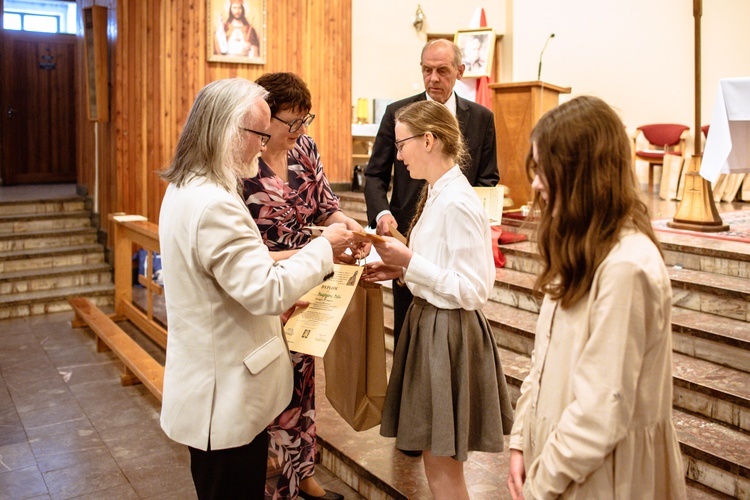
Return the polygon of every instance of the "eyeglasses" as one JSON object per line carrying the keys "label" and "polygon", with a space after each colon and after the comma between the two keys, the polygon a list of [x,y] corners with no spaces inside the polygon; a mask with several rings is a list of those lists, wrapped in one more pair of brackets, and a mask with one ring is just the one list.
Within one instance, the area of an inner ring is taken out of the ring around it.
{"label": "eyeglasses", "polygon": [[274,115],[271,117],[273,118],[289,126],[289,133],[294,133],[298,131],[302,126],[309,127],[312,123],[316,115],[312,114],[307,114],[305,117],[296,119],[289,122],[281,119]]}
{"label": "eyeglasses", "polygon": [[417,134],[412,136],[399,140],[394,143],[398,153],[401,153],[403,148],[403,143],[409,140],[414,138],[423,136],[425,134]]}
{"label": "eyeglasses", "polygon": [[261,143],[261,147],[265,147],[271,137],[271,135],[263,132],[259,132],[248,128],[240,127],[239,127],[241,130],[255,134],[260,137]]}

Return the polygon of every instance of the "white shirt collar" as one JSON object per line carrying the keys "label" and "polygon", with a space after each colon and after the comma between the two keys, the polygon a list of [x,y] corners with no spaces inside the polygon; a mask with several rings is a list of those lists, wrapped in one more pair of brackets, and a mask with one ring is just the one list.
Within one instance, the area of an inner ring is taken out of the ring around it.
{"label": "white shirt collar", "polygon": [[[456,111],[457,107],[456,96],[455,92],[451,92],[450,97],[444,104],[449,110],[453,116],[456,116]],[[429,94],[425,92],[426,100],[433,101]]]}
{"label": "white shirt collar", "polygon": [[451,181],[460,176],[463,175],[462,171],[458,165],[454,165],[451,169],[446,172],[436,181],[434,185],[428,187],[428,197],[433,197],[438,195]]}

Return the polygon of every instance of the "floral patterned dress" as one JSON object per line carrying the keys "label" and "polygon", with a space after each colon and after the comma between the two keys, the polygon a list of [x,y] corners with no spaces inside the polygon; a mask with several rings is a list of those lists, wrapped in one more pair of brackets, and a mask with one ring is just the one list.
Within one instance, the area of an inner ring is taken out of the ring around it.
{"label": "floral patterned dress", "polygon": [[[303,228],[312,225],[321,225],[332,215],[339,210],[338,198],[334,195],[325,175],[316,144],[311,137],[303,135],[298,138],[295,148],[287,154],[288,182],[284,183],[261,158],[258,176],[243,181],[243,193],[245,201],[257,225],[266,244],[271,251],[278,251],[299,249],[311,240],[311,232]],[[282,473],[274,491],[267,491],[267,497],[276,499],[297,497],[299,482],[313,475],[316,450],[314,356],[292,352],[294,375],[294,389],[291,403],[269,427],[269,453],[277,458],[282,465]]]}

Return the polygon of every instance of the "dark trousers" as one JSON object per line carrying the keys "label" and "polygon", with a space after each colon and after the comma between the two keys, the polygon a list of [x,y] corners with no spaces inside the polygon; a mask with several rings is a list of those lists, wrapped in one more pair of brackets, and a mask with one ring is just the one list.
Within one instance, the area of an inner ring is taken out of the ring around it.
{"label": "dark trousers", "polygon": [[265,492],[268,452],[268,434],[264,429],[251,443],[239,447],[219,450],[211,450],[205,451],[189,447],[191,458],[191,470],[197,494],[200,500],[247,499],[264,499]]}
{"label": "dark trousers", "polygon": [[393,294],[394,310],[394,328],[393,332],[394,338],[394,353],[396,348],[401,331],[408,309],[411,304],[413,297],[408,287],[398,284],[398,280],[393,280],[392,290]]}

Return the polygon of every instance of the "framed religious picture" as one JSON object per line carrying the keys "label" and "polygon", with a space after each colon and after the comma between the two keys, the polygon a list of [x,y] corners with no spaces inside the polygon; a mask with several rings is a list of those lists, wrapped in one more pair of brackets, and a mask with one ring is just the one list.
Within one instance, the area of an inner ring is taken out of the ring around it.
{"label": "framed religious picture", "polygon": [[468,78],[473,78],[491,75],[493,57],[495,45],[495,34],[493,28],[481,28],[477,29],[458,30],[455,35],[453,42],[461,48],[463,56],[462,62],[465,67],[463,77]]}
{"label": "framed religious picture", "polygon": [[251,64],[264,64],[266,60],[266,0],[207,0],[207,13],[208,35],[207,39],[208,61],[229,62]]}

